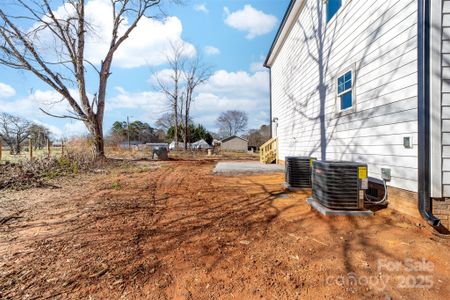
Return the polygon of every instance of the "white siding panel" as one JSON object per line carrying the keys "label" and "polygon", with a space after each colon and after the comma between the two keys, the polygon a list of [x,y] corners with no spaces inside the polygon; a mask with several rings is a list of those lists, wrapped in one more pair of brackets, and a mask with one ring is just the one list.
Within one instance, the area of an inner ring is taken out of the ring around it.
{"label": "white siding panel", "polygon": [[[279,140],[280,160],[289,155],[310,155],[321,158],[321,125],[320,116],[322,110],[325,117],[326,158],[360,161],[368,164],[370,176],[380,177],[380,168],[385,167],[391,168],[392,176],[391,186],[416,191],[417,183],[417,99],[416,6],[415,0],[398,0],[376,1],[353,0],[341,9],[335,19],[324,28],[323,35],[319,36],[316,30],[319,22],[316,3],[321,1],[308,1],[272,65],[272,115],[280,120],[277,132]],[[351,67],[354,71],[355,85],[355,111],[347,115],[337,114],[336,109],[336,77]],[[413,149],[403,148],[403,136],[413,137]]]}
{"label": "white siding panel", "polygon": [[444,1],[443,6],[443,13],[450,13],[450,1]]}
{"label": "white siding panel", "polygon": [[450,185],[450,172],[443,172],[443,184]]}
{"label": "white siding panel", "polygon": [[443,19],[443,26],[450,26],[450,15],[446,14],[444,14]]}
{"label": "white siding panel", "polygon": [[445,145],[450,145],[450,133],[448,132],[443,132],[442,137],[442,143]]}
{"label": "white siding panel", "polygon": [[442,70],[442,78],[445,79],[450,79],[450,67],[443,67]]}
{"label": "white siding panel", "polygon": [[450,106],[450,94],[442,94],[442,105],[445,106]]}
{"label": "white siding panel", "polygon": [[443,171],[450,171],[450,159],[444,159],[443,162]]}
{"label": "white siding panel", "polygon": [[443,146],[442,152],[442,156],[445,160],[445,158],[450,158],[450,146]]}
{"label": "white siding panel", "polygon": [[443,17],[442,19],[443,23],[441,52],[442,58],[441,63],[443,67],[442,70],[442,87],[441,85],[442,105],[441,115],[442,123],[442,134],[441,138],[442,146],[442,162],[443,166],[442,169],[443,197],[450,197],[450,123],[450,66],[450,42],[450,19],[450,1],[443,1]]}
{"label": "white siding panel", "polygon": [[450,185],[444,185],[443,188],[443,194],[446,195],[450,195]]}

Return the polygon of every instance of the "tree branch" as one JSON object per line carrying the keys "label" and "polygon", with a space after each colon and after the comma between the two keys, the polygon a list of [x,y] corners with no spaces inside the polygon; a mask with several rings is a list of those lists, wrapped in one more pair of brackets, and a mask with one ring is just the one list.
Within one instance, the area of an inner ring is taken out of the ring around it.
{"label": "tree branch", "polygon": [[43,113],[52,117],[63,119],[70,118],[70,119],[74,119],[79,121],[83,121],[84,122],[88,120],[79,117],[67,115],[58,115],[52,114],[48,112],[41,108],[39,108]]}

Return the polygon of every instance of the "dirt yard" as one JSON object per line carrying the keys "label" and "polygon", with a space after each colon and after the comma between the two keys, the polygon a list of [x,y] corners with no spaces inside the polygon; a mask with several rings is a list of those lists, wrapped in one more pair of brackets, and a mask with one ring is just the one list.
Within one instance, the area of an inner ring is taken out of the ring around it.
{"label": "dirt yard", "polygon": [[214,161],[185,160],[162,163],[140,162],[97,173],[62,179],[55,182],[54,187],[14,192],[0,192],[0,299],[122,299],[362,299],[446,299],[450,293],[450,241],[433,236],[427,228],[388,209],[378,211],[373,218],[326,218],[315,213],[304,203],[308,193],[285,193],[282,188],[283,174],[225,177],[212,175]]}

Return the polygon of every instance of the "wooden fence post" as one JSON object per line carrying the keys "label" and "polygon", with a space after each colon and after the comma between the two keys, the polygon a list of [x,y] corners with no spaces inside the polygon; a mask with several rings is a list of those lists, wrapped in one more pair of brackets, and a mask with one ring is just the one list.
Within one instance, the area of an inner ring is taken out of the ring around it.
{"label": "wooden fence post", "polygon": [[47,139],[47,151],[48,159],[50,159],[51,155],[51,146],[50,141],[51,140]]}
{"label": "wooden fence post", "polygon": [[29,141],[29,157],[31,161],[33,158],[33,143],[31,138]]}
{"label": "wooden fence post", "polygon": [[64,140],[61,140],[61,156],[64,156]]}

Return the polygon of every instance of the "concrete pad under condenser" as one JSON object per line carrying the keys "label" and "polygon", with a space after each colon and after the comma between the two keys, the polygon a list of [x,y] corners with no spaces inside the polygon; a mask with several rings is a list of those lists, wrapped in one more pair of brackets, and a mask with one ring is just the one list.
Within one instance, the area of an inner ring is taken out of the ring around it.
{"label": "concrete pad under condenser", "polygon": [[251,161],[224,161],[222,162],[218,162],[213,171],[215,175],[218,174],[225,175],[232,174],[261,173],[265,173],[284,172],[284,166],[275,164],[264,164],[259,162]]}
{"label": "concrete pad under condenser", "polygon": [[326,207],[321,204],[312,198],[308,198],[306,201],[311,207],[323,215],[328,216],[348,216],[363,217],[372,216],[373,212],[369,210],[355,210],[351,211],[345,210],[334,210]]}

